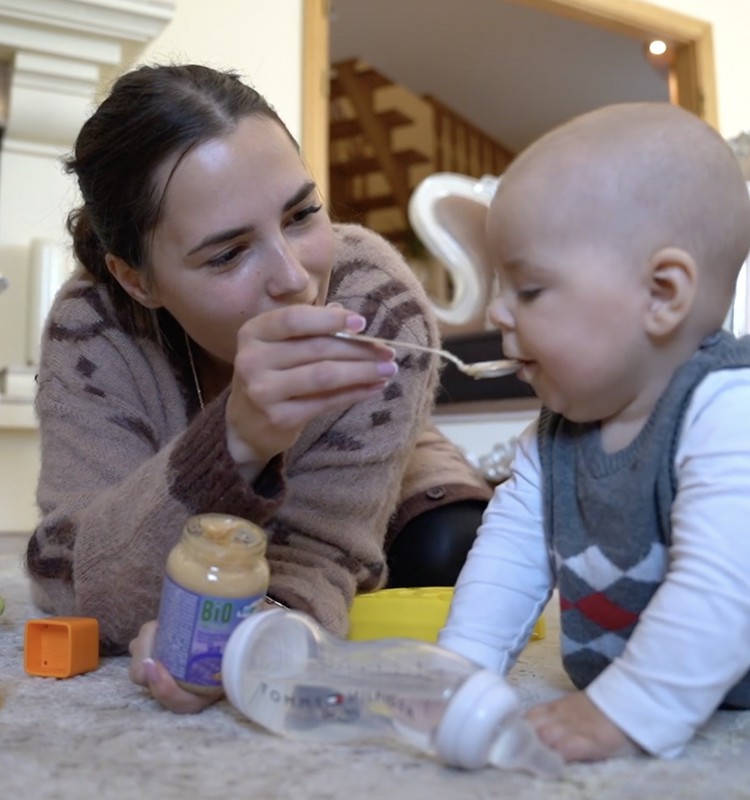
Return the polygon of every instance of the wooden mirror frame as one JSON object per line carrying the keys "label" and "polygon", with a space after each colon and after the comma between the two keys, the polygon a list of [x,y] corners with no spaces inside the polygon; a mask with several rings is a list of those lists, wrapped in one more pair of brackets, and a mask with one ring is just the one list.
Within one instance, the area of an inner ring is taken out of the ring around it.
{"label": "wooden mirror frame", "polygon": [[[623,2],[619,0],[510,0],[516,3],[565,17],[644,41],[661,37],[676,45],[675,73],[678,104],[695,113],[717,129],[718,121],[712,30],[710,23],[644,2]],[[330,0],[303,0],[302,117],[301,144],[306,161],[323,194],[327,197],[328,179],[328,143],[329,26]]]}

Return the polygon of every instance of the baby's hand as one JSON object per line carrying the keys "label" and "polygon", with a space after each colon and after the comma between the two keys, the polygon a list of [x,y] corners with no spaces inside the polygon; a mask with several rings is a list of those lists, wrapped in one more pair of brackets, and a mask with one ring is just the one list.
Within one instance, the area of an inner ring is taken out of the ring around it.
{"label": "baby's hand", "polygon": [[543,742],[556,751],[567,761],[596,761],[638,753],[640,748],[612,723],[584,693],[579,691],[555,701],[538,705],[529,710],[526,717]]}

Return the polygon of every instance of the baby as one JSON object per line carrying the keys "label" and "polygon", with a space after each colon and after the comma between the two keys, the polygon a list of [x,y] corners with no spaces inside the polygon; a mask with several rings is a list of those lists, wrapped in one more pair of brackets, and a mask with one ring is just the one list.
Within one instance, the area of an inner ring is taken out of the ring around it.
{"label": "baby", "polygon": [[732,300],[737,274],[750,248],[750,198],[738,164],[722,137],[697,117],[670,104],[638,103],[609,106],[579,117],[545,135],[510,164],[488,211],[486,235],[501,287],[489,310],[502,333],[505,355],[521,360],[520,378],[530,383],[544,404],[540,416],[519,440],[511,477],[496,490],[459,580],[440,644],[505,673],[520,653],[555,587],[559,593],[563,666],[579,691],[530,709],[528,716],[541,738],[567,760],[599,760],[639,750],[665,757],[677,756],[699,727],[719,707],[750,709],[750,336],[738,339],[721,330]]}

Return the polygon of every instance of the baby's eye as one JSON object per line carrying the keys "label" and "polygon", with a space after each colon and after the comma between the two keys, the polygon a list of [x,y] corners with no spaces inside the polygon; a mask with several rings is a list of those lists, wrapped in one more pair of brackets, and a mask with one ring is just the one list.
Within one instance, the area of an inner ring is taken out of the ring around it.
{"label": "baby's eye", "polygon": [[208,266],[219,268],[224,267],[230,264],[240,255],[243,250],[243,248],[239,246],[235,246],[213,258],[206,262]]}
{"label": "baby's eye", "polygon": [[311,205],[301,209],[293,214],[291,218],[291,223],[298,223],[302,222],[310,216],[319,212],[322,208],[322,204],[318,204],[314,205]]}
{"label": "baby's eye", "polygon": [[528,287],[526,288],[522,288],[517,291],[517,296],[520,302],[530,302],[537,298],[541,294],[542,290],[540,287]]}

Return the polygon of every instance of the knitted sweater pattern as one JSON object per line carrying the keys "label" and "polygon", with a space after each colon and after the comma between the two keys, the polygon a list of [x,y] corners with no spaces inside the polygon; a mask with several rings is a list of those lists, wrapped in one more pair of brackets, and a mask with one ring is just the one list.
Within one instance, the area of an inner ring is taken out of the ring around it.
{"label": "knitted sweater pattern", "polygon": [[[683,419],[695,387],[712,371],[750,366],[750,336],[737,339],[722,331],[706,339],[697,353],[676,372],[640,434],[627,448],[608,455],[601,449],[598,424],[573,423],[545,408],[540,417],[538,435],[544,493],[545,535],[558,588],[561,614],[561,645],[564,668],[577,688],[584,688],[622,652],[644,609],[667,573],[671,535],[671,508],[679,485],[674,463]],[[727,696],[727,701],[750,708],[750,676],[746,676]]]}
{"label": "knitted sweater pattern", "polygon": [[[403,350],[396,354],[400,371],[379,396],[309,423],[291,450],[273,459],[251,485],[244,481],[226,448],[225,409],[228,389],[200,411],[189,367],[149,340],[132,338],[121,326],[105,290],[82,273],[74,275],[57,294],[43,337],[36,408],[40,424],[42,459],[37,495],[41,518],[27,549],[27,567],[39,606],[48,611],[97,617],[105,652],[122,652],[144,621],[156,617],[165,560],[189,515],[213,511],[245,517],[263,526],[267,533],[272,595],[285,604],[311,614],[334,633],[346,634],[349,605],[355,593],[379,588],[386,579],[384,548],[388,530],[437,503],[470,498],[489,499],[490,488],[429,421],[439,372],[434,357]],[[421,286],[395,249],[380,237],[355,225],[335,226],[336,248],[328,298],[366,317],[370,334],[435,345],[438,339],[436,324]]]}

